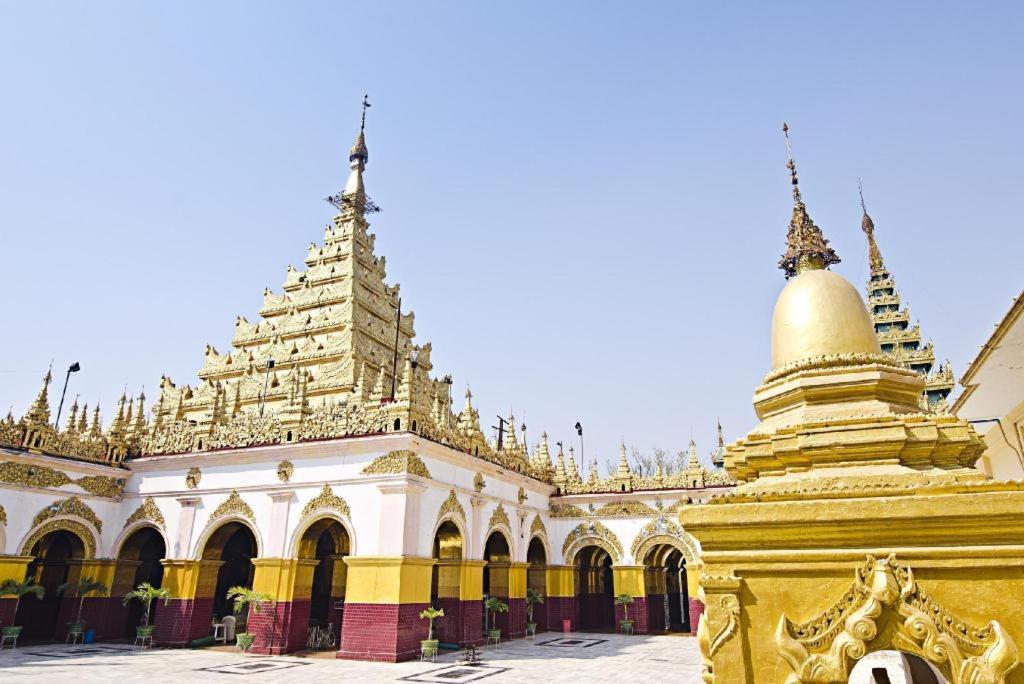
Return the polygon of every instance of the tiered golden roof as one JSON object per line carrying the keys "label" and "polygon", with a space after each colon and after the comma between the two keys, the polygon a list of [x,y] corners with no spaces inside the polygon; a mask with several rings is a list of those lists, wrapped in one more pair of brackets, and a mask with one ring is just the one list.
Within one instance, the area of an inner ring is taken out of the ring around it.
{"label": "tiered golden roof", "polygon": [[882,351],[904,367],[910,368],[924,377],[925,385],[920,398],[921,406],[933,410],[947,410],[949,403],[948,399],[954,387],[955,382],[949,361],[936,365],[933,342],[923,343],[919,324],[910,325],[910,307],[904,307],[894,279],[886,267],[875,237],[875,225],[867,210],[861,193],[862,218],[861,227],[867,238],[870,275],[867,286],[868,301],[874,329],[880,343]]}

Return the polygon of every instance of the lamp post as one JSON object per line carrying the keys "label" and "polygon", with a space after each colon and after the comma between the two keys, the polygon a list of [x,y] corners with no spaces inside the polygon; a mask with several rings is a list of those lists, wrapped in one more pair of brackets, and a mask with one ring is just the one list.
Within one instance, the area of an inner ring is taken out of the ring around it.
{"label": "lamp post", "polygon": [[580,438],[581,447],[580,454],[580,472],[582,473],[584,469],[585,461],[584,449],[583,432],[583,427],[580,421],[576,421],[575,428]]}
{"label": "lamp post", "polygon": [[274,359],[268,359],[267,366],[265,373],[265,382],[260,403],[259,414],[262,418],[264,411],[265,401],[268,387],[269,375],[270,371],[275,367],[275,363]]}
{"label": "lamp post", "polygon": [[80,364],[77,362],[73,362],[69,367],[67,371],[64,385],[55,421],[55,428],[59,429],[59,421],[65,397],[70,375],[72,373],[80,371]]}
{"label": "lamp post", "polygon": [[441,379],[447,386],[447,392],[448,396],[447,401],[446,417],[447,427],[451,429],[451,406],[452,402],[451,389],[453,382],[452,374],[447,374]]}

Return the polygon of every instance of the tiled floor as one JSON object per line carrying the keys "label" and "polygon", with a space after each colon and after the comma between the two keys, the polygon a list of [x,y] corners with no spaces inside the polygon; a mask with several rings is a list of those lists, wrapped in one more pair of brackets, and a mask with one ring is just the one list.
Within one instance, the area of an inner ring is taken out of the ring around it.
{"label": "tiled floor", "polygon": [[699,656],[695,638],[671,636],[631,636],[559,633],[538,635],[535,640],[518,640],[482,650],[482,665],[473,668],[456,664],[458,654],[450,653],[439,658],[437,662],[388,664],[283,656],[253,656],[209,650],[135,650],[126,646],[101,644],[89,646],[25,646],[18,649],[0,651],[0,682],[101,682],[119,684],[135,681],[158,682],[181,682],[236,681],[284,683],[317,681],[329,678],[363,682],[408,682],[451,683],[484,681],[488,684],[517,681],[610,683],[645,682],[699,682]]}

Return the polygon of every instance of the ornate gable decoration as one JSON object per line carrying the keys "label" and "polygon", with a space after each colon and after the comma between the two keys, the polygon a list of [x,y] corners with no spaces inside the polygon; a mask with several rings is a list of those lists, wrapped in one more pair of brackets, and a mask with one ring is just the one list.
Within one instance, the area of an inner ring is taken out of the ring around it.
{"label": "ornate gable decoration", "polygon": [[586,540],[597,541],[599,546],[609,551],[614,564],[619,564],[623,551],[622,546],[614,532],[599,522],[591,521],[579,525],[570,532],[563,544],[563,554],[567,559],[567,564],[571,564],[569,560],[570,550],[578,550],[572,547],[580,547],[586,545],[580,543]]}
{"label": "ornate gable decoration", "polygon": [[55,502],[41,510],[34,518],[32,526],[35,527],[50,519],[62,516],[74,516],[88,521],[98,532],[102,532],[102,522],[91,508],[76,497],[66,499]]}
{"label": "ornate gable decoration", "polygon": [[699,555],[695,547],[680,525],[662,516],[645,525],[637,534],[631,546],[631,553],[634,559],[638,563],[642,561],[642,557],[650,547],[657,543],[667,543],[681,548],[687,563],[697,563]]}
{"label": "ornate gable decoration", "polygon": [[362,474],[394,474],[407,473],[428,479],[432,478],[424,462],[411,450],[396,450],[375,459],[362,470]]}
{"label": "ornate gable decoration", "polygon": [[128,517],[124,525],[125,528],[138,521],[145,520],[156,523],[161,529],[165,529],[165,519],[152,497],[146,497],[142,504]]}
{"label": "ornate gable decoration", "polygon": [[6,512],[2,505],[0,505],[0,524],[6,526],[8,521]]}
{"label": "ornate gable decoration", "polygon": [[186,474],[186,487],[189,489],[196,489],[200,483],[202,475],[201,470],[197,467],[191,467]]}
{"label": "ornate gable decoration", "polygon": [[450,514],[465,521],[465,510],[458,500],[454,489],[452,489],[438,511],[437,518],[438,523],[444,516]]}
{"label": "ornate gable decoration", "polygon": [[488,523],[488,530],[492,529],[499,524],[504,524],[508,530],[513,530],[507,514],[500,502],[493,512]]}
{"label": "ornate gable decoration", "polygon": [[527,495],[523,487],[519,487],[517,494],[517,498],[520,505],[522,505],[527,499]]}
{"label": "ornate gable decoration", "polygon": [[540,514],[536,514],[531,524],[530,531],[530,535],[531,537],[538,533],[542,533],[545,536],[547,536],[547,531],[543,521]]}
{"label": "ornate gable decoration", "polygon": [[60,530],[68,531],[79,537],[85,547],[85,558],[90,559],[95,557],[97,545],[96,540],[91,531],[82,523],[75,520],[62,519],[60,520],[50,520],[36,529],[26,541],[21,551],[21,555],[25,556],[32,555],[33,548],[43,537],[52,532]]}
{"label": "ornate gable decoration", "polygon": [[302,517],[305,517],[319,510],[334,510],[341,514],[346,518],[350,518],[350,509],[345,499],[333,493],[332,489],[328,484],[324,484],[323,488],[319,494],[305,505],[302,512]]}
{"label": "ornate gable decoration", "polygon": [[550,508],[550,516],[553,518],[571,518],[575,517],[582,518],[587,517],[588,514],[584,510],[577,506],[570,504],[552,504]]}
{"label": "ornate gable decoration", "polygon": [[289,482],[294,472],[294,466],[290,461],[284,460],[278,465],[277,472],[277,476],[280,481],[285,483]]}
{"label": "ornate gable decoration", "polygon": [[604,505],[594,513],[598,516],[634,517],[655,515],[657,511],[648,505],[638,501],[628,501],[626,502],[613,502]]}
{"label": "ornate gable decoration", "polygon": [[63,473],[53,469],[41,466],[10,462],[1,462],[0,467],[0,482],[40,488],[56,488],[71,483],[72,479]]}
{"label": "ornate gable decoration", "polygon": [[232,490],[228,498],[216,507],[211,515],[211,519],[215,519],[227,515],[236,515],[247,518],[255,522],[255,516],[250,506],[240,496],[236,490]]}
{"label": "ornate gable decoration", "polygon": [[73,481],[75,485],[94,495],[111,498],[118,498],[122,496],[126,482],[124,478],[117,478],[102,476],[84,476]]}
{"label": "ornate gable decoration", "polygon": [[976,682],[1002,682],[1018,663],[1017,646],[997,621],[991,621],[983,628],[973,627],[957,618],[920,589],[914,580],[911,568],[897,565],[894,554],[882,561],[868,555],[865,565],[855,571],[855,582],[838,603],[803,624],[792,624],[783,613],[776,630],[775,641],[780,657],[792,669],[791,682],[845,682],[855,661],[872,651],[894,649],[916,654],[937,667],[952,684],[968,684]]}
{"label": "ornate gable decoration", "polygon": [[486,487],[486,483],[481,473],[477,472],[474,477],[473,483],[475,491],[479,493]]}

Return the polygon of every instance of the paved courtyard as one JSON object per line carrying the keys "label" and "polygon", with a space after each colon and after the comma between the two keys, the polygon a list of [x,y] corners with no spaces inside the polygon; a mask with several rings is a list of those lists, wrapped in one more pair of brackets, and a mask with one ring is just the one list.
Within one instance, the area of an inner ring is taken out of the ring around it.
{"label": "paved courtyard", "polygon": [[372,663],[286,656],[259,656],[212,650],[139,650],[119,644],[25,646],[0,652],[0,682],[83,682],[174,681],[205,682],[209,681],[304,682],[341,678],[364,682],[475,682],[486,678],[488,684],[517,681],[558,682],[699,682],[699,657],[695,638],[672,636],[632,636],[548,633],[531,640],[519,640],[482,650],[482,664],[474,668],[456,665],[458,653],[445,654],[435,663],[417,661],[395,664]]}

